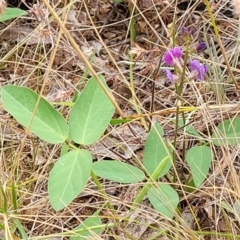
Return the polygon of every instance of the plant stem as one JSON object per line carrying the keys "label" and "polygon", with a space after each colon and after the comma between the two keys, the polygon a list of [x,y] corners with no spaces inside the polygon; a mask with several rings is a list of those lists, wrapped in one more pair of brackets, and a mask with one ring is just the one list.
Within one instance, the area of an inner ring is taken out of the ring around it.
{"label": "plant stem", "polygon": [[[185,53],[184,57],[184,61],[183,68],[181,73],[181,77],[179,87],[176,83],[177,100],[178,99],[176,110],[176,116],[175,129],[174,138],[174,142],[173,144],[175,150],[176,148],[177,143],[178,127],[179,117],[180,113],[179,109],[182,105],[182,94],[184,82],[186,69],[187,61],[189,54],[189,47],[190,43],[191,42],[187,41]],[[173,164],[175,164],[176,160],[176,153],[177,152],[173,151]],[[185,124],[185,116],[184,112],[182,112],[183,124]],[[174,181],[176,177],[174,173]],[[182,150],[185,151],[185,149]]]}
{"label": "plant stem", "polygon": [[[134,78],[133,69],[134,65],[132,64],[130,64],[129,69],[129,74],[130,86],[132,95],[132,99],[131,103],[133,104],[135,111],[136,109],[137,114],[141,114],[138,104],[136,100],[136,95],[134,83]],[[133,7],[131,6],[133,3],[131,3],[129,4],[130,18],[130,31],[131,47],[133,47],[133,43],[135,40],[136,36],[135,21],[133,17],[133,16],[135,9],[135,5]],[[148,130],[148,127],[146,123],[144,118],[139,119],[142,123],[145,129]],[[132,54],[130,54],[130,62],[134,62],[134,55]]]}
{"label": "plant stem", "polygon": [[169,160],[169,158],[167,155],[159,164],[158,166],[152,175],[151,174],[148,180],[144,185],[144,186],[138,194],[133,203],[131,207],[130,206],[130,211],[132,211],[138,206],[145,196],[152,185],[156,180],[159,176],[161,172],[162,172],[166,165]]}
{"label": "plant stem", "polygon": [[[99,191],[106,199],[108,198],[106,193],[103,188],[97,177],[94,173],[95,172],[91,171],[91,176]],[[107,204],[108,207],[111,211],[115,212],[115,210],[111,203],[108,201]]]}

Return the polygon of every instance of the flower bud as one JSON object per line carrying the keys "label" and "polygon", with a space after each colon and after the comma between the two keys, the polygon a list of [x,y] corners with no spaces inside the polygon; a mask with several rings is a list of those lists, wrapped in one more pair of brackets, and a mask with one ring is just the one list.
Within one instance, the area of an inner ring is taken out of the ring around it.
{"label": "flower bud", "polygon": [[197,52],[200,52],[205,50],[206,48],[206,43],[204,42],[200,42],[202,43],[199,43],[196,49]]}

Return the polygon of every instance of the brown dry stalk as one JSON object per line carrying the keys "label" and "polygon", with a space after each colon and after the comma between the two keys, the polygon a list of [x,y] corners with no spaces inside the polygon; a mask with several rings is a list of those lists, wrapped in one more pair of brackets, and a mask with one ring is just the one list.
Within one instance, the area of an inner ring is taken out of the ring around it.
{"label": "brown dry stalk", "polygon": [[59,18],[57,14],[54,10],[46,0],[43,0],[44,3],[58,24],[60,28],[63,32],[75,50],[80,59],[82,60],[86,67],[91,73],[98,83],[109,99],[115,107],[117,111],[122,118],[126,118],[124,114],[113,97],[112,95],[104,85],[100,79],[98,75],[91,65],[88,60],[83,53],[73,38],[67,29],[62,23],[61,19]]}

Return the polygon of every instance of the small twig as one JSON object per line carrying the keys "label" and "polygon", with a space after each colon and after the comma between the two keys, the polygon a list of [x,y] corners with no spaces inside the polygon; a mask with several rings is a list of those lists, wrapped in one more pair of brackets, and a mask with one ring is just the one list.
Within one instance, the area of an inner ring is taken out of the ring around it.
{"label": "small twig", "polygon": [[105,86],[100,79],[98,75],[89,62],[89,61],[85,56],[79,47],[76,42],[73,38],[70,33],[60,19],[54,10],[50,5],[47,0],[43,0],[44,3],[58,24],[60,28],[64,33],[74,49],[79,57],[83,62],[85,65],[89,70],[95,79],[114,106],[118,113],[122,118],[126,118],[124,114],[116,102],[112,95]]}

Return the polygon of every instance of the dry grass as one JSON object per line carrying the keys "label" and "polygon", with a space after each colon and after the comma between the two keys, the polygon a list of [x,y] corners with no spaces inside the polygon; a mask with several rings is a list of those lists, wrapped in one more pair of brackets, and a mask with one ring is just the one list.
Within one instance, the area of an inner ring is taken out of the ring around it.
{"label": "dry grass", "polygon": [[[136,113],[132,98],[136,101],[140,114],[144,114],[146,127],[153,116],[169,132],[174,130],[175,111],[171,109],[176,107],[177,97],[174,85],[169,84],[158,65],[161,57],[167,49],[172,47],[173,31],[175,31],[178,46],[184,44],[180,31],[183,26],[194,29],[195,42],[205,41],[209,45],[203,54],[194,56],[209,66],[207,82],[192,82],[185,84],[182,97],[183,106],[195,107],[199,110],[186,113],[186,117],[202,135],[203,139],[208,140],[216,126],[221,120],[238,116],[239,92],[234,85],[216,40],[207,10],[197,10],[201,1],[197,1],[189,8],[180,1],[153,1],[141,0],[137,6],[132,0],[127,3],[117,4],[107,1],[59,1],[51,0],[50,4],[61,21],[60,25],[52,16],[43,2],[40,12],[35,11],[35,16],[22,18],[3,25],[1,29],[2,53],[0,78],[1,86],[11,84],[28,87],[41,94],[52,102],[66,102],[71,101],[74,90],[84,87],[85,79],[79,81],[86,69],[75,47],[70,40],[69,33],[88,60],[95,48],[97,49],[92,65],[95,71],[104,75],[113,92],[116,102],[126,117]],[[69,239],[73,229],[82,221],[90,216],[108,200],[115,206],[114,216],[107,208],[102,210],[100,215],[106,227],[100,236],[95,236],[91,239],[231,239],[240,238],[239,221],[240,182],[239,175],[239,147],[218,147],[211,145],[215,157],[208,178],[201,188],[190,194],[183,191],[188,169],[182,156],[182,143],[188,149],[198,143],[191,136],[179,130],[177,149],[178,158],[175,169],[179,179],[175,184],[181,200],[178,208],[182,214],[170,221],[158,214],[145,199],[134,213],[129,213],[129,207],[143,183],[126,185],[122,185],[106,181],[101,182],[108,195],[107,199],[99,193],[91,179],[83,193],[61,212],[54,212],[49,201],[47,191],[47,183],[49,171],[60,154],[61,146],[54,146],[40,141],[30,134],[26,135],[25,130],[1,108],[0,112],[1,128],[1,148],[0,181],[7,198],[8,214],[0,213],[1,223],[5,228],[3,235],[7,239],[20,239],[19,230],[15,231],[13,219],[18,218],[30,239]],[[146,139],[147,131],[140,119],[136,118],[129,124],[135,134],[130,132],[128,127],[113,127],[108,129],[108,134],[90,149],[95,159],[111,158],[136,164],[142,162],[142,150]],[[229,5],[229,1],[220,1],[210,4],[220,32],[220,37],[236,80],[239,78],[239,23],[238,19],[226,15]],[[137,35],[135,41],[145,52],[137,58],[132,71],[129,66],[129,50],[131,46],[129,22],[134,17]],[[12,183],[16,187],[18,209],[16,215],[13,210]],[[67,117],[69,108],[57,105],[58,110]],[[223,203],[236,208],[228,211],[224,210]],[[128,80],[132,72],[135,92]],[[134,16],[129,14],[129,6],[135,9]],[[4,198],[0,195],[0,206],[3,206]],[[154,102],[151,101],[154,93]]]}

